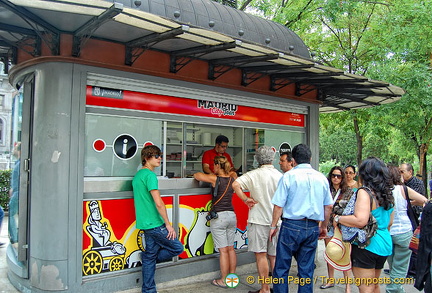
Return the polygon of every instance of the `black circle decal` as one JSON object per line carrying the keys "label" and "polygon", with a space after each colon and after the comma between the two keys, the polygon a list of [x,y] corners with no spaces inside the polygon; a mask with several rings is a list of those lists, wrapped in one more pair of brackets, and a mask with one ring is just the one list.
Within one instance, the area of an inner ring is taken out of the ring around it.
{"label": "black circle decal", "polygon": [[114,141],[113,146],[114,154],[119,158],[125,160],[127,160],[131,158],[136,154],[137,150],[137,144],[136,140],[132,136],[125,134],[118,136]]}
{"label": "black circle decal", "polygon": [[280,145],[279,150],[279,154],[281,154],[287,152],[291,152],[291,147],[289,143],[285,142],[284,142]]}

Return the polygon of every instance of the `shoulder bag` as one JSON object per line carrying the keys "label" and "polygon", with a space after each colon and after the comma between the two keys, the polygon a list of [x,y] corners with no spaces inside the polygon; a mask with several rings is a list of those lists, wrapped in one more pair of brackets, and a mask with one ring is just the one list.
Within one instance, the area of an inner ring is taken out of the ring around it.
{"label": "shoulder bag", "polygon": [[414,252],[413,253],[417,254],[419,245],[420,233],[420,226],[421,228],[420,224],[414,231],[413,235],[409,244],[409,249]]}
{"label": "shoulder bag", "polygon": [[403,190],[404,190],[407,203],[407,213],[411,223],[412,227],[412,231],[415,231],[416,229],[419,225],[419,221],[412,207],[410,199],[408,193],[408,189],[406,185],[403,185]]}
{"label": "shoulder bag", "polygon": [[364,189],[368,193],[370,197],[370,213],[368,222],[363,228],[351,227],[340,225],[342,236],[343,241],[344,241],[356,244],[360,248],[364,248],[370,243],[370,239],[374,236],[377,230],[377,222],[375,218],[372,214],[372,205],[374,198],[371,191],[368,187],[363,186],[358,189],[351,197],[347,204],[347,205],[342,214],[343,215],[353,215],[354,213],[356,200],[359,189]]}

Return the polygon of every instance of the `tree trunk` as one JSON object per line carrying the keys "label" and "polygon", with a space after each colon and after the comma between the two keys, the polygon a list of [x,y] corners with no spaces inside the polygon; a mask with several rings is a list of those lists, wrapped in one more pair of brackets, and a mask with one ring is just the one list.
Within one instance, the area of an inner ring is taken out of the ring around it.
{"label": "tree trunk", "polygon": [[356,113],[354,113],[353,118],[354,128],[356,136],[357,148],[357,164],[358,166],[361,164],[362,160],[362,153],[363,143],[363,139],[360,133],[359,124],[358,119]]}
{"label": "tree trunk", "polygon": [[[428,144],[424,143],[421,143],[419,149],[419,157],[420,167],[419,174],[423,175],[422,176],[422,180],[425,186],[426,192],[427,190],[428,185],[427,182],[427,158]],[[426,194],[426,197],[428,197],[428,194]]]}

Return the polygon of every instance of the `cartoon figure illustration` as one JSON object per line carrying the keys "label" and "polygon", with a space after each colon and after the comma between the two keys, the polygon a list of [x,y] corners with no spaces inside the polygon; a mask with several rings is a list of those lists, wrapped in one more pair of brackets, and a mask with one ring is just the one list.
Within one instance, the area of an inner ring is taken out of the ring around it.
{"label": "cartoon figure illustration", "polygon": [[247,230],[243,231],[237,228],[235,233],[234,240],[234,248],[236,249],[240,249],[247,246],[248,245],[248,241]]}
{"label": "cartoon figure illustration", "polygon": [[187,237],[186,244],[186,249],[190,252],[191,256],[205,255],[204,247],[210,234],[210,228],[207,224],[206,215],[207,217],[208,212],[204,210],[196,211],[195,221],[190,230]]}
{"label": "cartoon figure illustration", "polygon": [[141,254],[141,250],[134,250],[126,259],[126,264],[128,268],[132,268],[137,267],[142,265]]}
{"label": "cartoon figure illustration", "polygon": [[87,226],[87,229],[95,241],[97,243],[93,243],[94,246],[104,246],[108,245],[111,233],[107,228],[107,224],[99,221],[102,219],[100,211],[98,201],[92,201],[89,203],[90,215],[88,219],[89,226]]}
{"label": "cartoon figure illustration", "polygon": [[88,205],[89,211],[90,212],[87,220],[88,224],[86,229],[92,238],[92,245],[88,251],[83,256],[83,268],[82,266],[83,275],[88,275],[101,273],[103,271],[116,271],[124,268],[124,258],[126,251],[124,245],[115,241],[113,242],[110,241],[111,233],[106,222],[102,223],[102,217],[98,201],[90,201]]}

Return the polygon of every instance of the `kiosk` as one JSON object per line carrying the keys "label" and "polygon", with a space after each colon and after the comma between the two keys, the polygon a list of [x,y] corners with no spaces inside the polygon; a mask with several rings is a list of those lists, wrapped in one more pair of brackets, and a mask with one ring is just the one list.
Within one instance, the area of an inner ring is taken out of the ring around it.
{"label": "kiosk", "polygon": [[[20,92],[14,102],[14,115],[18,122],[13,132],[14,142],[21,141],[18,212],[10,218],[16,224],[18,241],[7,248],[10,281],[22,292],[66,291],[71,292],[111,292],[141,286],[141,231],[136,229],[131,180],[140,166],[140,150],[147,144],[155,144],[163,149],[163,165],[156,170],[161,192],[171,219],[185,248],[185,252],[170,262],[157,264],[157,283],[219,270],[217,256],[205,218],[211,198],[210,187],[193,179],[192,174],[201,170],[201,156],[204,151],[213,147],[215,137],[221,133],[230,139],[228,151],[240,173],[257,168],[253,153],[261,145],[273,146],[277,152],[289,149],[299,143],[310,144],[316,166],[318,159],[318,114],[377,105],[396,101],[403,93],[402,89],[381,81],[374,81],[314,62],[301,39],[283,26],[210,1],[199,0],[157,1],[106,1],[84,0],[44,1],[0,0],[0,14],[3,23],[0,29],[0,52],[9,72],[11,84]],[[247,252],[247,207],[239,199],[233,198],[238,219],[235,246],[238,251],[239,265],[254,262],[254,257]]]}

